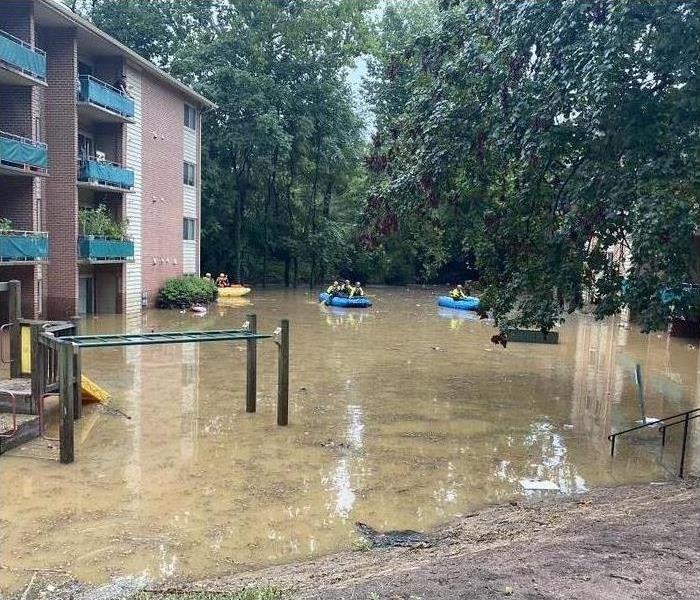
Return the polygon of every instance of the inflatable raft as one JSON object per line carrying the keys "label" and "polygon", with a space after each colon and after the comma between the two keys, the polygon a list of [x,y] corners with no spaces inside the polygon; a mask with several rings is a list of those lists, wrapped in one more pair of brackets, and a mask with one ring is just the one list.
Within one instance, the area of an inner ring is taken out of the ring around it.
{"label": "inflatable raft", "polygon": [[479,308],[480,302],[479,298],[470,296],[460,300],[455,300],[448,296],[440,296],[438,299],[438,306],[446,308],[465,310],[476,310]]}
{"label": "inflatable raft", "polygon": [[368,298],[364,297],[351,298],[338,296],[331,297],[329,294],[324,292],[319,295],[319,301],[327,305],[344,308],[364,308],[371,307],[372,303]]}
{"label": "inflatable raft", "polygon": [[241,297],[246,295],[251,292],[251,288],[246,287],[241,285],[233,285],[226,287],[218,287],[218,296],[221,298],[228,298]]}

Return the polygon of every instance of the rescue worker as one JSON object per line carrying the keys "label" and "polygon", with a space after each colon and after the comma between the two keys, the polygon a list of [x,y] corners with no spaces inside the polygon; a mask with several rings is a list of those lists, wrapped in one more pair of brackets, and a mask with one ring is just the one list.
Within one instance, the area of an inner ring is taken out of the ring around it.
{"label": "rescue worker", "polygon": [[212,278],[211,273],[207,272],[203,278],[205,281],[214,283]]}
{"label": "rescue worker", "polygon": [[229,287],[229,281],[227,275],[224,273],[220,273],[219,277],[217,277],[216,282],[216,286],[221,288],[225,287]]}
{"label": "rescue worker", "polygon": [[339,282],[334,280],[333,284],[328,287],[326,293],[331,296],[333,296],[337,294],[339,290]]}
{"label": "rescue worker", "polygon": [[342,289],[342,293],[347,296],[349,297],[352,293],[353,288],[352,287],[350,281],[346,279],[343,284]]}
{"label": "rescue worker", "polygon": [[465,294],[463,286],[460,284],[450,292],[450,297],[454,300],[456,301],[461,300],[467,297],[467,294]]}
{"label": "rescue worker", "polygon": [[361,284],[358,280],[355,284],[350,294],[350,298],[357,297],[363,297],[364,295],[364,291],[362,287],[361,288]]}

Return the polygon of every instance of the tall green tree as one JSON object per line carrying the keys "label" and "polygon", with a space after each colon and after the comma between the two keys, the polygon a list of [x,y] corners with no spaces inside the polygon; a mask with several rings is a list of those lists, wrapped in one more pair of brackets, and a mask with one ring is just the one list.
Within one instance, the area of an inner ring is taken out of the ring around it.
{"label": "tall green tree", "polygon": [[[408,40],[403,53],[387,64],[378,89],[390,91],[388,100],[378,96],[378,109],[391,104],[394,116],[380,125],[383,176],[369,212],[369,225],[394,220],[394,229],[416,232],[430,240],[435,250],[421,259],[428,270],[446,262],[457,245],[474,256],[484,287],[483,298],[501,326],[524,325],[550,329],[561,315],[581,307],[587,295],[596,301],[596,314],[601,317],[630,306],[646,329],[664,326],[670,317],[688,315],[696,303],[685,284],[692,279],[695,267],[694,236],[698,221],[700,149],[700,44],[700,4],[696,2],[528,0],[516,3],[504,0],[439,3],[439,25]],[[380,238],[382,231],[369,227],[368,235]]]}

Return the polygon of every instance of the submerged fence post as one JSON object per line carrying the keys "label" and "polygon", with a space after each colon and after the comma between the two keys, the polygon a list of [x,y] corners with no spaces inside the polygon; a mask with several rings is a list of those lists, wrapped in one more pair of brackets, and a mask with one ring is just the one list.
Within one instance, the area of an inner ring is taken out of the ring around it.
{"label": "submerged fence post", "polygon": [[43,373],[43,348],[41,347],[39,338],[43,329],[41,324],[33,323],[30,327],[31,359],[31,398],[33,410],[38,411],[42,394],[44,393],[43,384],[45,380]]}
{"label": "submerged fence post", "polygon": [[10,340],[9,344],[10,348],[10,378],[21,378],[21,333],[20,320],[22,315],[21,306],[21,282],[17,280],[12,280],[8,282],[9,299],[8,300],[8,321],[10,325]]}
{"label": "submerged fence post", "polygon": [[635,366],[635,380],[637,387],[638,395],[638,399],[640,407],[641,415],[641,422],[644,423],[646,422],[646,415],[644,393],[641,366],[638,362]]}
{"label": "submerged fence post", "polygon": [[689,413],[685,413],[684,426],[682,446],[679,470],[679,479],[684,477],[685,456],[686,456],[687,443],[689,424]]}
{"label": "submerged fence post", "polygon": [[277,422],[278,426],[284,426],[288,425],[289,380],[289,321],[285,319],[281,321],[281,334],[279,346],[278,363],[278,393]]}
{"label": "submerged fence post", "polygon": [[[246,412],[251,413],[256,413],[257,385],[257,339],[247,339],[247,364],[246,387]],[[249,333],[257,334],[257,316],[254,314],[247,315]]]}
{"label": "submerged fence post", "polygon": [[[74,417],[76,420],[82,418],[82,380],[81,357],[80,349],[76,349],[74,356]],[[74,316],[70,318],[73,325],[73,335],[76,336],[80,335],[80,326],[81,316]]]}
{"label": "submerged fence post", "polygon": [[74,459],[74,376],[73,370],[74,364],[74,350],[71,344],[59,343],[59,396],[60,462],[64,464],[72,463]]}

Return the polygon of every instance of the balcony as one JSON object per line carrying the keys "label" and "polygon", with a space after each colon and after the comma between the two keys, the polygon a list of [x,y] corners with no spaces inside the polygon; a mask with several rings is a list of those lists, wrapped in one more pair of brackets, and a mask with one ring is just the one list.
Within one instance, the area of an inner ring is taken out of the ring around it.
{"label": "balcony", "polygon": [[119,90],[96,78],[88,75],[79,76],[78,109],[81,119],[93,122],[133,122],[135,108],[134,100]]}
{"label": "balcony", "polygon": [[46,56],[45,52],[19,39],[4,31],[0,30],[0,81],[12,85],[46,85]]}
{"label": "balcony", "polygon": [[0,169],[22,175],[37,176],[46,175],[48,167],[48,154],[46,144],[12,134],[0,131]]}
{"label": "balcony", "polygon": [[78,255],[81,260],[91,263],[116,263],[132,261],[134,257],[134,242],[128,239],[112,239],[104,237],[94,236],[81,236],[78,241]]}
{"label": "balcony", "polygon": [[48,234],[43,232],[22,231],[12,230],[0,231],[0,264],[31,264],[43,261],[48,257]]}
{"label": "balcony", "polygon": [[78,165],[78,185],[91,188],[125,192],[132,190],[134,185],[134,172],[116,163],[93,159],[81,159]]}

